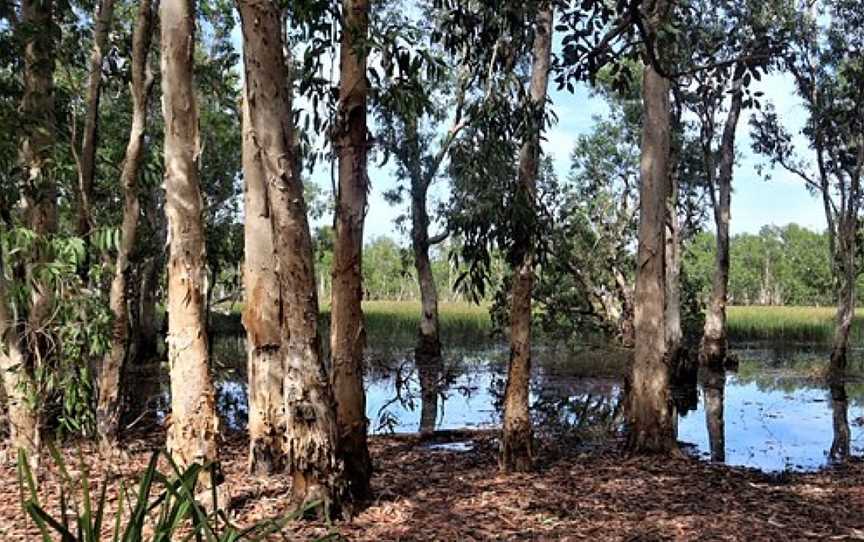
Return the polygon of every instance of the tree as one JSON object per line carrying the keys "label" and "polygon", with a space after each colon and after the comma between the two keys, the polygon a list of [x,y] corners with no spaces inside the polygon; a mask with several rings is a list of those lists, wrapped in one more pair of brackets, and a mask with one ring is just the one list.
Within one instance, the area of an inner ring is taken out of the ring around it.
{"label": "tree", "polygon": [[[292,497],[301,507],[317,501],[325,514],[338,513],[348,489],[342,461],[337,455],[340,443],[333,394],[327,382],[318,331],[318,309],[311,237],[292,133],[291,105],[281,39],[281,13],[270,0],[239,0],[245,51],[247,130],[244,140],[247,183],[252,186],[246,200],[256,205],[247,208],[247,213],[258,213],[255,228],[246,234],[249,242],[256,233],[266,236],[255,238],[257,248],[267,248],[266,230],[261,223],[262,187],[266,192],[266,210],[271,224],[274,273],[278,286],[278,297],[261,288],[269,283],[267,252],[247,264],[247,284],[256,279],[255,288],[247,292],[249,308],[244,316],[247,333],[252,336],[249,349],[258,347],[258,354],[268,353],[268,357],[259,361],[271,364],[259,368],[274,371],[276,378],[283,370],[283,398],[284,434],[281,460],[292,477]],[[259,439],[262,467],[266,467],[267,455],[273,448],[268,441]],[[269,381],[258,392],[266,393],[275,384]],[[269,298],[279,304],[275,308],[265,306]],[[271,426],[280,423],[277,418],[264,420]],[[269,318],[281,314],[281,320],[275,323]]]}
{"label": "tree", "polygon": [[[531,305],[534,277],[535,257],[533,249],[537,232],[532,231],[533,218],[522,223],[528,226],[517,230],[517,249],[513,261],[514,267],[511,288],[510,341],[510,359],[504,401],[503,426],[501,446],[500,464],[503,470],[527,471],[533,467],[534,452],[529,405],[529,387],[531,372]],[[540,143],[545,117],[544,113],[551,62],[551,47],[553,27],[553,9],[551,1],[539,5],[536,17],[530,89],[529,119],[519,156],[517,205],[522,205],[529,212],[534,212],[541,150]]]}
{"label": "tree", "polygon": [[803,133],[812,148],[814,162],[803,159],[796,153],[791,136],[783,126],[776,110],[768,106],[760,116],[751,119],[755,151],[766,156],[772,166],[778,166],[801,179],[809,190],[821,197],[827,223],[832,272],[837,288],[837,317],[830,364],[831,378],[839,378],[845,371],[850,330],[855,312],[855,286],[860,269],[857,261],[860,241],[860,216],[864,199],[861,182],[864,165],[864,141],[861,136],[864,125],[860,112],[864,99],[864,73],[858,52],[864,43],[864,34],[861,30],[864,19],[864,6],[854,1],[838,0],[818,4],[825,11],[797,14],[797,34],[791,43],[792,53],[785,57],[785,67],[795,80],[797,93],[803,102],[808,115]]}
{"label": "tree", "polygon": [[[23,37],[24,80],[21,110],[24,121],[20,137],[19,158],[22,177],[19,186],[23,224],[37,236],[44,238],[57,230],[56,183],[51,171],[50,159],[54,142],[54,66],[55,40],[54,3],[50,1],[24,0],[21,4],[21,16],[17,29]],[[8,286],[3,284],[0,291],[3,297],[0,310],[4,351],[1,359],[9,412],[11,445],[27,452],[32,464],[38,464],[41,439],[41,418],[37,398],[34,372],[49,354],[45,339],[39,334],[50,314],[51,299],[49,286],[33,274],[39,262],[46,259],[45,251],[36,250],[25,271],[29,284],[29,315],[22,314],[14,308]],[[27,317],[26,327],[21,320]]]}
{"label": "tree", "polygon": [[[676,448],[675,433],[675,413],[672,405],[666,356],[665,301],[666,297],[665,248],[666,201],[670,194],[669,159],[670,153],[670,82],[651,62],[646,62],[643,75],[643,92],[644,114],[640,174],[641,178],[636,281],[634,311],[635,351],[629,380],[628,411],[629,434],[628,446],[632,451],[664,453]],[[663,0],[656,0],[646,18],[649,47],[669,20],[671,5]]]}
{"label": "tree", "polygon": [[[199,153],[198,114],[193,78],[195,10],[194,0],[163,0],[160,5],[163,111],[165,126],[164,156],[165,160],[165,210],[168,226],[168,287],[167,291],[168,333],[167,339],[171,386],[171,423],[168,436],[168,448],[179,465],[187,466],[195,463],[209,465],[218,462],[219,423],[215,407],[215,392],[209,369],[209,356],[206,332],[204,299],[205,289],[205,243],[202,219],[202,198],[198,175],[197,157]],[[204,490],[220,482],[209,474],[216,471],[209,470],[201,482]]]}
{"label": "tree", "polygon": [[[149,100],[154,79],[148,60],[150,50],[153,12],[150,0],[140,0],[133,37],[131,94],[132,98],[132,124],[120,179],[124,200],[121,240],[115,262],[114,276],[111,284],[109,304],[114,317],[110,351],[103,360],[100,373],[99,390],[99,402],[97,410],[97,431],[104,444],[113,448],[118,433],[121,415],[123,374],[130,352],[129,296],[132,271],[132,254],[136,245],[140,210],[138,179],[146,148],[145,136],[147,127]],[[82,189],[82,209],[89,205],[86,193]],[[89,233],[90,217],[87,209],[85,222]]]}
{"label": "tree", "polygon": [[[98,138],[99,109],[102,91],[103,63],[108,37],[113,23],[114,11],[114,0],[100,0],[95,17],[93,44],[90,61],[86,99],[87,105],[81,145],[80,156],[76,154],[76,160],[78,172],[78,235],[87,242],[85,246],[85,255],[89,255],[89,238],[93,228],[91,208],[92,203],[94,178],[96,167],[96,150]],[[82,269],[86,277],[90,261],[86,257]]]}
{"label": "tree", "polygon": [[344,461],[350,494],[358,502],[368,496],[372,468],[367,445],[367,420],[365,412],[365,394],[363,386],[365,337],[364,320],[361,304],[363,295],[362,272],[363,231],[369,182],[367,168],[369,147],[367,121],[367,104],[368,84],[366,74],[369,5],[367,0],[342,0],[343,23],[341,39],[338,121],[332,128],[333,146],[338,157],[339,167],[338,191],[336,195],[334,255],[333,263],[331,315],[331,378],[336,402],[340,460]]}

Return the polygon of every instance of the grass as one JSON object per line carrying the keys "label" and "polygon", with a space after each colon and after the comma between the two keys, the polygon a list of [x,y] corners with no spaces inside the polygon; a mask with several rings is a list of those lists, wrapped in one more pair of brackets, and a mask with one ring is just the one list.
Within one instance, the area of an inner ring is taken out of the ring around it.
{"label": "grass", "polygon": [[[763,341],[826,344],[831,342],[834,329],[835,307],[791,307],[737,306],[728,308],[728,328],[730,340],[734,342]],[[856,316],[852,327],[850,339],[853,345],[864,342],[864,318]]]}
{"label": "grass", "polygon": [[[834,329],[835,307],[801,307],[735,306],[728,309],[728,324],[730,341],[739,343],[744,342],[762,341],[807,344],[830,344]],[[370,301],[363,304],[366,322],[368,344],[374,348],[411,347],[415,344],[420,315],[420,303],[413,301]],[[447,345],[470,346],[484,346],[494,342],[492,326],[487,306],[464,303],[441,303],[439,308],[442,344]],[[236,305],[230,314],[212,314],[214,327],[218,333],[243,332],[240,320],[240,306]],[[851,344],[864,344],[864,311],[854,321],[851,336]],[[329,307],[322,307],[322,336],[327,336],[326,330],[329,324]]]}

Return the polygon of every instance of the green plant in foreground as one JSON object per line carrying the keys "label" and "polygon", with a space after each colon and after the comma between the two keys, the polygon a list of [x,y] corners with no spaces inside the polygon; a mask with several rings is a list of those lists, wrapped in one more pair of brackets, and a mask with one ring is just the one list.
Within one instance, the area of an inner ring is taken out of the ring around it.
{"label": "green plant in foreground", "polygon": [[[174,539],[213,542],[231,542],[263,540],[266,536],[280,531],[288,522],[305,514],[315,503],[284,517],[265,521],[244,529],[233,527],[224,511],[218,507],[215,487],[213,491],[213,512],[206,511],[195,499],[197,485],[200,474],[210,467],[195,464],[182,471],[167,453],[157,451],[151,457],[147,467],[139,479],[137,494],[131,499],[124,484],[121,480],[110,537],[103,534],[103,525],[106,520],[107,478],[103,480],[98,495],[94,498],[85,461],[80,459],[81,474],[79,482],[73,481],[59,452],[52,445],[51,454],[60,474],[60,513],[56,517],[49,514],[39,502],[35,481],[24,450],[18,452],[18,474],[23,508],[39,529],[42,542],[52,542],[58,535],[60,542],[97,542],[108,540],[115,542],[168,542]],[[157,463],[161,454],[166,457],[173,471],[171,477],[157,471]],[[124,505],[128,510],[128,515],[124,515]]]}

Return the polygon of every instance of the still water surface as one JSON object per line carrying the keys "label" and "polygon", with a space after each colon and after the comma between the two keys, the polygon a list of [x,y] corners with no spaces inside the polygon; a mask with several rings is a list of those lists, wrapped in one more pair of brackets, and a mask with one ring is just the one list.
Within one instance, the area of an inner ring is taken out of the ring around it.
{"label": "still water surface", "polygon": [[[833,455],[862,455],[864,443],[864,382],[851,380],[841,388],[829,389],[817,375],[817,370],[827,362],[827,353],[809,347],[783,348],[759,346],[733,349],[740,360],[740,369],[718,374],[700,374],[697,389],[680,394],[678,436],[685,448],[703,458],[769,471],[818,469],[831,463]],[[620,426],[621,381],[604,370],[602,358],[592,358],[597,375],[576,355],[541,349],[536,353],[531,396],[537,430],[558,433],[602,426],[611,431]],[[441,381],[436,429],[491,428],[499,425],[507,355],[503,348],[488,348],[478,351],[461,350],[445,353],[445,369]],[[367,413],[372,433],[417,432],[420,422],[421,387],[409,351],[372,354],[372,367],[366,377]],[[248,414],[244,369],[245,357],[242,337],[217,339],[214,357],[219,368],[217,383],[219,394],[218,404],[226,424],[237,429],[244,428]],[[859,360],[851,364],[860,368]]]}

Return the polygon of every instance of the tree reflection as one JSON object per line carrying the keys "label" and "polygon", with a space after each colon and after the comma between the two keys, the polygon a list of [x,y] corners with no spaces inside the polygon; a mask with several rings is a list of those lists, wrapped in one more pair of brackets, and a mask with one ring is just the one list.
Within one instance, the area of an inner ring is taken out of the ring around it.
{"label": "tree reflection", "polygon": [[831,383],[830,389],[833,418],[833,439],[829,457],[833,461],[842,462],[849,458],[850,454],[850,429],[848,419],[848,398],[845,383],[839,382]]}
{"label": "tree reflection", "polygon": [[706,423],[709,440],[711,462],[725,462],[726,457],[725,448],[725,431],[724,408],[726,377],[725,371],[721,369],[704,367],[703,372],[703,388]]}

